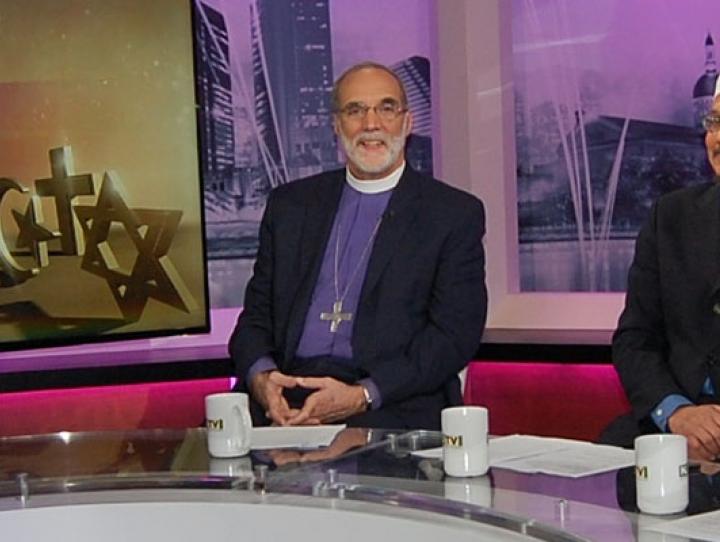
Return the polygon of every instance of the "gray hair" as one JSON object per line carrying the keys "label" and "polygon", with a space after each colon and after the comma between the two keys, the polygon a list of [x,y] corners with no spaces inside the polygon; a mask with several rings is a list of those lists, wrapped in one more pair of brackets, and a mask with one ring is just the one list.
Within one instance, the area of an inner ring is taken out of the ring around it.
{"label": "gray hair", "polygon": [[365,61],[354,65],[347,69],[337,78],[333,87],[331,98],[332,112],[337,113],[341,107],[339,93],[341,86],[347,77],[356,72],[367,69],[374,69],[382,71],[391,76],[397,83],[401,92],[401,105],[406,108],[408,104],[405,87],[402,81],[394,71],[385,65],[371,61]]}

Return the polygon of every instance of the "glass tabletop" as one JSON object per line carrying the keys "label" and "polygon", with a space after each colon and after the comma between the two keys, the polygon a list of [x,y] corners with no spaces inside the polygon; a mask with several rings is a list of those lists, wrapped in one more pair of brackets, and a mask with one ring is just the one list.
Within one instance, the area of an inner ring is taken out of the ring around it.
{"label": "glass tabletop", "polygon": [[[196,491],[213,490],[215,496],[231,494],[256,503],[290,496],[325,503],[379,506],[397,513],[401,510],[473,522],[537,540],[653,540],[641,527],[649,522],[667,520],[638,515],[635,504],[633,468],[576,479],[537,474],[530,475],[494,468],[485,476],[470,478],[449,478],[443,473],[441,460],[416,457],[413,452],[441,445],[441,433],[424,431],[402,432],[349,428],[339,432],[329,446],[315,449],[287,449],[254,450],[247,456],[229,459],[211,458],[207,451],[205,428],[72,433],[0,438],[0,510],[17,510],[31,504],[37,506],[49,499],[72,495],[97,502],[101,493],[124,491],[125,499],[132,491]],[[718,475],[691,470],[691,499],[688,514],[718,509],[720,498]],[[683,540],[665,536],[656,540]]]}

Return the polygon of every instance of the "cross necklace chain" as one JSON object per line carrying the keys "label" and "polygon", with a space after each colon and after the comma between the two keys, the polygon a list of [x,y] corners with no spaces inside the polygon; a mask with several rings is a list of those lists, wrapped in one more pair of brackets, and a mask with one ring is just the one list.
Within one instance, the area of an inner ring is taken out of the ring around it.
{"label": "cross necklace chain", "polygon": [[369,238],[361,253],[359,260],[352,273],[341,295],[339,287],[339,266],[340,238],[341,236],[340,225],[338,224],[334,256],[334,286],[335,300],[333,304],[332,312],[321,312],[320,319],[324,321],[330,321],[330,333],[336,333],[340,325],[344,321],[351,321],[353,316],[353,312],[343,312],[342,306],[345,298],[352,284],[379,229],[382,219],[382,215],[377,221]]}

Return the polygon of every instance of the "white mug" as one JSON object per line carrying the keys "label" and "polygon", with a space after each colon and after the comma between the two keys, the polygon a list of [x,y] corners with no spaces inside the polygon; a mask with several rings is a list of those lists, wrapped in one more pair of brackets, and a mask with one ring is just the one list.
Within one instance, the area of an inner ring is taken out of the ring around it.
{"label": "white mug", "polygon": [[248,396],[244,393],[219,393],[206,396],[205,400],[208,443],[208,449],[211,456],[221,458],[245,456],[249,451],[251,443],[252,423],[248,407]]}
{"label": "white mug", "polygon": [[443,438],[443,464],[446,475],[462,477],[483,475],[487,472],[489,464],[488,451],[488,411],[485,407],[469,406],[443,408],[441,415],[441,422]]}
{"label": "white mug", "polygon": [[683,511],[688,505],[689,493],[687,447],[687,438],[681,435],[669,434],[654,434],[639,437],[635,439],[635,469],[637,500],[638,507],[642,512],[652,514],[671,514]]}

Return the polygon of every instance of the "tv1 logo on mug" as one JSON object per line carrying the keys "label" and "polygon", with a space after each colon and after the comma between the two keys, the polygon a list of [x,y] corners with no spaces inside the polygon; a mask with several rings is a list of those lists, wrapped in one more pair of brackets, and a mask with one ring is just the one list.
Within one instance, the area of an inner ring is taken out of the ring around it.
{"label": "tv1 logo on mug", "polygon": [[671,514],[683,511],[688,506],[689,495],[687,447],[687,438],[681,435],[669,434],[654,434],[639,437],[635,439],[635,469],[637,505],[642,512],[652,514]]}
{"label": "tv1 logo on mug", "polygon": [[484,475],[488,470],[489,465],[488,450],[488,411],[485,407],[467,406],[444,408],[441,414],[441,422],[443,438],[443,466],[447,475],[459,477],[464,477]]}
{"label": "tv1 logo on mug", "polygon": [[243,393],[221,393],[205,396],[207,437],[208,441],[208,450],[211,456],[221,458],[245,456],[249,451],[251,443],[252,423],[248,407],[248,395]]}

